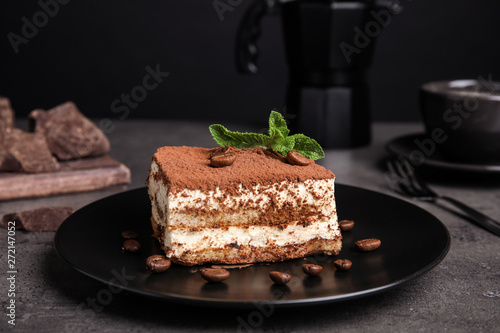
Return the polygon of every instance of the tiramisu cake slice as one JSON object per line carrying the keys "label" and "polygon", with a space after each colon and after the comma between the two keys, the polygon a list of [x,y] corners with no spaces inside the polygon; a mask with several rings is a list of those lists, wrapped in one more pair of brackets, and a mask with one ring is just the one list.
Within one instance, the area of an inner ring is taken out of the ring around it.
{"label": "tiramisu cake slice", "polygon": [[273,262],[319,254],[337,255],[341,248],[341,235],[338,225],[334,192],[335,174],[310,160],[308,165],[293,165],[284,157],[272,149],[255,148],[237,149],[233,147],[206,148],[190,147],[162,147],[154,154],[147,182],[152,205],[152,224],[154,233],[168,257],[179,264],[190,265],[209,263],[239,264],[261,262]]}

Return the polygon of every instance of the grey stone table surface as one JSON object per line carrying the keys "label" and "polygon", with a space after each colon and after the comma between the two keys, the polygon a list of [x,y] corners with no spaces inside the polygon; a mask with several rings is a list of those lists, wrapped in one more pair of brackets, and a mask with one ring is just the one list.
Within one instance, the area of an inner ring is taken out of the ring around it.
{"label": "grey stone table surface", "polygon": [[[55,251],[53,241],[55,233],[16,232],[16,262],[17,270],[14,297],[9,296],[7,229],[0,230],[2,240],[0,253],[2,272],[0,287],[1,302],[0,331],[39,332],[82,332],[87,331],[110,332],[247,332],[327,332],[331,331],[348,332],[498,332],[500,325],[500,237],[491,234],[447,210],[426,203],[412,202],[438,217],[448,229],[451,236],[451,247],[445,259],[431,271],[398,287],[379,294],[344,302],[296,308],[277,308],[268,316],[255,317],[255,309],[224,309],[189,306],[141,297],[125,291],[114,295],[106,305],[95,307],[89,306],[88,299],[96,296],[103,287],[100,283],[77,272],[60,260]],[[16,211],[50,205],[66,205],[78,209],[91,202],[124,190],[142,187],[147,174],[151,157],[158,147],[166,145],[215,146],[207,129],[208,124],[182,121],[127,121],[114,120],[108,134],[112,147],[112,155],[132,169],[132,183],[127,187],[77,194],[35,199],[0,202],[0,215]],[[390,140],[404,134],[423,132],[420,124],[378,123],[373,125],[373,139],[369,146],[352,149],[326,150],[326,158],[318,162],[335,172],[339,183],[357,186],[392,195],[384,177],[385,144]],[[500,221],[500,179],[497,175],[457,174],[427,170],[425,175],[433,187],[441,193],[463,200]],[[15,299],[15,327],[8,323],[9,301]],[[244,327],[240,324],[242,320],[253,320],[256,325]],[[235,130],[257,130],[243,125],[233,125]]]}

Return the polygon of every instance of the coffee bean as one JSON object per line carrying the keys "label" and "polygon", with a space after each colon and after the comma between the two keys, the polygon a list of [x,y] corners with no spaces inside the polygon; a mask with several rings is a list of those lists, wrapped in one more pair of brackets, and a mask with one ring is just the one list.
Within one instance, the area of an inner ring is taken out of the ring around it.
{"label": "coffee bean", "polygon": [[232,152],[236,149],[234,147],[227,145],[225,146],[221,146],[215,149],[211,152],[210,157],[212,157],[216,155],[222,154],[230,152]]}
{"label": "coffee bean", "polygon": [[138,238],[138,234],[134,231],[130,230],[123,230],[121,234],[124,239],[133,239]]}
{"label": "coffee bean", "polygon": [[339,222],[339,226],[342,231],[349,231],[353,229],[354,225],[354,221],[350,220],[343,220]]}
{"label": "coffee bean", "polygon": [[334,266],[340,271],[345,271],[350,269],[352,265],[352,263],[350,260],[346,259],[338,259],[333,262]]}
{"label": "coffee bean", "polygon": [[304,166],[309,165],[312,161],[307,158],[301,154],[296,151],[292,150],[289,150],[287,154],[287,160],[290,164],[295,165]]}
{"label": "coffee bean", "polygon": [[316,276],[320,274],[323,268],[322,266],[313,264],[304,264],[303,263],[302,268],[304,272],[305,273],[312,276]]}
{"label": "coffee bean", "polygon": [[219,154],[215,155],[210,158],[210,162],[211,166],[216,167],[221,167],[228,166],[232,165],[235,161],[236,159],[236,155],[232,153],[222,153],[224,154]]}
{"label": "coffee bean", "polygon": [[153,272],[158,273],[164,272],[165,271],[169,269],[171,265],[171,261],[163,255],[152,255],[146,259],[146,267]]}
{"label": "coffee bean", "polygon": [[124,241],[122,249],[125,251],[134,253],[139,251],[141,247],[141,245],[137,240],[133,239],[128,239]]}
{"label": "coffee bean", "polygon": [[223,269],[209,268],[205,268],[201,270],[201,274],[204,279],[210,282],[220,282],[228,278],[230,274],[231,273],[227,270]]}
{"label": "coffee bean", "polygon": [[367,239],[359,240],[355,242],[355,246],[361,251],[365,252],[372,251],[376,249],[381,245],[381,241],[378,239],[373,238],[371,239]]}
{"label": "coffee bean", "polygon": [[279,285],[284,285],[288,283],[291,279],[291,275],[286,273],[275,271],[273,271],[268,274],[273,282]]}

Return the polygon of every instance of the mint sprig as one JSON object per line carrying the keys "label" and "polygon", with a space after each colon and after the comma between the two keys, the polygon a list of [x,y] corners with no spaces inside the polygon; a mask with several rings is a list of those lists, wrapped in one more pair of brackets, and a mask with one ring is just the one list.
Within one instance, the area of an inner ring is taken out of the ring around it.
{"label": "mint sprig", "polygon": [[209,128],[213,138],[219,145],[223,146],[228,145],[237,148],[244,148],[261,147],[267,149],[272,148],[285,157],[290,150],[295,150],[303,155],[307,158],[316,160],[325,157],[324,152],[320,145],[313,139],[301,134],[296,134],[289,136],[290,131],[287,127],[286,122],[282,115],[275,111],[271,111],[269,119],[269,126],[268,135],[257,133],[231,131],[219,124],[212,124]]}

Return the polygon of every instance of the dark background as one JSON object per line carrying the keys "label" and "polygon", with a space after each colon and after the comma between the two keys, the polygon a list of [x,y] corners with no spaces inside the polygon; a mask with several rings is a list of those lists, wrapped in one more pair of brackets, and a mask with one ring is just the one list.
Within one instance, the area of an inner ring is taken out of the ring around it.
{"label": "dark background", "polygon": [[[233,51],[237,26],[250,1],[245,1],[224,14],[224,21],[220,20],[211,0],[128,1],[118,0],[74,0],[59,6],[59,11],[25,44],[20,44],[17,55],[8,39],[8,33],[22,34],[23,16],[33,23],[33,16],[42,9],[38,1],[0,1],[0,94],[10,98],[18,116],[25,116],[36,107],[46,109],[72,99],[86,115],[95,118],[151,118],[155,117],[256,122],[265,121],[271,109],[282,110],[287,78],[279,16],[267,16],[263,21],[263,34],[259,40],[261,72],[255,76],[239,75],[235,69]],[[491,74],[495,81],[500,75],[500,2],[483,0],[401,0],[404,10],[394,17],[377,40],[374,63],[369,74],[373,119],[379,121],[413,121],[421,119],[418,109],[418,88],[423,83],[436,80],[485,77]],[[129,112],[119,112],[111,107],[112,102],[142,83],[148,65],[154,69],[158,63],[161,71],[171,73],[156,89],[149,91],[147,97]]]}

